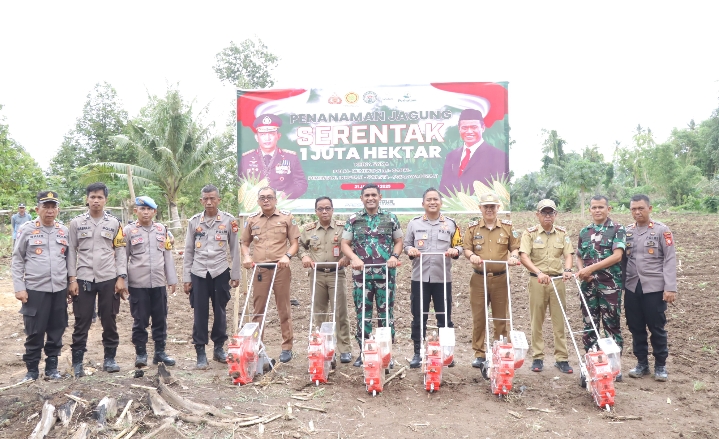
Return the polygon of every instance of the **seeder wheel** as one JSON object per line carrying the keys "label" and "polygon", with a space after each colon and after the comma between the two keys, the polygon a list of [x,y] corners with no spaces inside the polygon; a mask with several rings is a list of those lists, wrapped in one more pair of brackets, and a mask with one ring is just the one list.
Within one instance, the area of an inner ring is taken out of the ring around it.
{"label": "seeder wheel", "polygon": [[584,374],[580,374],[580,387],[586,389],[587,385],[587,383],[586,378]]}

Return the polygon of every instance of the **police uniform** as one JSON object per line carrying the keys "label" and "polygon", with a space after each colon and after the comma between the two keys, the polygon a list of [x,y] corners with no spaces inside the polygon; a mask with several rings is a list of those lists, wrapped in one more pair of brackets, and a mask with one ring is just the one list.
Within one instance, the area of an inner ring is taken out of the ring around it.
{"label": "police uniform", "polygon": [[[268,182],[264,186],[269,186],[286,194],[288,198],[293,199],[299,198],[307,191],[308,183],[299,159],[294,151],[276,147],[272,153],[266,154],[258,147],[242,154],[239,171],[242,177],[260,180],[264,179]],[[258,136],[262,133],[277,132],[282,123],[280,118],[271,114],[262,114],[253,122],[253,127]]]}
{"label": "police uniform", "polygon": [[[317,280],[313,278],[314,269],[310,271],[311,288],[315,287],[314,308],[315,320],[312,325],[319,327],[323,322],[331,321],[330,315],[333,309],[337,309],[335,319],[336,324],[335,333],[338,351],[342,354],[351,353],[350,336],[350,325],[347,310],[346,291],[345,293],[346,281],[344,268],[340,267],[337,275],[336,308],[334,304],[335,292],[335,276],[336,266],[319,264],[316,268]],[[314,262],[338,262],[342,256],[340,249],[340,237],[346,222],[332,219],[328,227],[324,227],[317,221],[306,224],[302,229],[299,240],[301,250],[299,254],[301,259],[308,255]]]}
{"label": "police uniform", "polygon": [[[256,264],[271,263],[276,263],[288,252],[288,241],[298,239],[301,234],[294,218],[290,212],[285,210],[276,210],[268,216],[260,211],[249,216],[241,236],[242,242],[252,246],[252,259]],[[273,275],[273,270],[277,270],[274,281],[273,289],[280,322],[283,351],[291,351],[293,346],[293,334],[290,299],[291,271],[289,267],[281,268],[271,265],[261,266],[257,268],[253,282],[253,296],[254,322],[261,322],[265,309]]]}
{"label": "police uniform", "polygon": [[75,316],[72,349],[73,363],[76,367],[76,376],[82,375],[81,365],[87,342],[88,332],[90,328],[96,299],[98,304],[98,312],[103,330],[102,337],[105,359],[114,363],[107,371],[119,371],[119,367],[114,362],[117,347],[119,343],[119,335],[117,331],[116,319],[120,306],[120,296],[114,292],[118,276],[127,277],[127,259],[122,227],[118,219],[106,212],[98,219],[92,218],[89,211],[72,219],[69,226],[68,276],[77,278],[79,294],[73,297],[73,312]]}
{"label": "police uniform", "polygon": [[[484,218],[470,223],[463,237],[463,248],[471,251],[483,260],[506,261],[510,252],[520,247],[519,235],[513,228],[511,221],[497,219],[495,226],[491,230],[485,225]],[[483,270],[475,268],[470,280],[470,302],[473,319],[473,328],[472,345],[476,358],[486,358],[485,335],[485,315],[487,305],[484,300],[484,287]],[[506,266],[498,264],[488,264],[486,268],[487,276],[488,297],[492,310],[492,317],[496,319],[508,319],[508,298]],[[502,320],[494,320],[494,340],[498,340],[500,335],[508,337],[507,322]]]}
{"label": "police uniform", "polygon": [[[213,314],[213,324],[210,337],[214,343],[215,359],[222,362],[224,358],[223,346],[227,338],[226,306],[231,297],[230,280],[239,280],[241,276],[241,265],[238,241],[239,226],[233,215],[219,210],[214,217],[207,217],[204,212],[194,215],[188,223],[183,264],[183,282],[191,282],[192,286],[189,299],[194,312],[193,335],[193,343],[198,353],[204,355],[204,349],[208,342],[209,303],[212,302]],[[228,259],[228,250],[232,265]]]}
{"label": "police uniform", "polygon": [[[536,273],[529,272],[530,276],[528,287],[529,295],[529,306],[531,325],[531,339],[533,355],[533,359],[544,360],[544,341],[542,335],[542,328],[544,321],[547,307],[549,307],[554,339],[554,356],[556,362],[566,362],[568,358],[567,344],[564,321],[561,308],[566,306],[566,290],[564,282],[553,282],[559,294],[559,303],[554,292],[554,288],[551,283],[547,285],[540,284]],[[547,232],[540,224],[527,228],[522,234],[519,252],[527,254],[535,267],[543,273],[551,277],[563,276],[565,256],[575,254],[566,229],[555,225]],[[543,210],[541,202],[537,211]]]}
{"label": "police uniform", "polygon": [[[23,290],[27,292],[27,302],[22,304],[20,312],[23,316],[24,330],[26,335],[24,360],[29,374],[35,373],[30,379],[37,379],[39,362],[44,344],[46,359],[45,375],[51,378],[60,378],[57,368],[58,359],[62,346],[62,337],[68,322],[67,303],[68,273],[67,268],[68,228],[56,220],[51,226],[44,226],[38,218],[37,220],[23,223],[18,230],[16,237],[16,245],[13,251],[11,269],[15,293]],[[38,194],[38,203],[54,202],[59,205],[58,195],[50,190]]]}
{"label": "police uniform", "polygon": [[[426,335],[426,324],[429,310],[430,300],[434,302],[434,306],[438,327],[444,327],[446,318],[446,326],[453,327],[451,316],[452,294],[451,258],[444,261],[445,255],[428,255],[422,259],[422,271],[420,271],[420,257],[412,257],[411,295],[410,300],[413,319],[411,326],[411,338],[414,343],[414,353],[419,355],[421,339]],[[446,252],[450,247],[459,250],[455,260],[463,253],[460,229],[452,218],[442,215],[433,220],[429,219],[426,214],[412,218],[408,224],[403,244],[405,253],[412,249],[416,249],[422,253]],[[423,286],[423,297],[422,309],[420,313],[420,282]],[[445,316],[444,289],[446,281],[447,307]],[[424,333],[420,335],[420,316],[422,312],[422,317]]]}
{"label": "police uniform", "polygon": [[660,222],[651,220],[647,226],[641,227],[635,223],[626,227],[626,250],[624,258],[626,265],[625,302],[626,321],[633,338],[633,352],[640,364],[648,365],[648,353],[647,328],[651,334],[650,338],[656,367],[665,366],[668,355],[667,336],[665,329],[667,304],[663,299],[663,292],[677,292],[676,263],[676,254],[673,235],[668,226]]}
{"label": "police uniform", "polygon": [[[128,282],[130,309],[133,318],[132,341],[136,349],[141,364],[136,360],[136,367],[146,365],[146,346],[148,339],[147,328],[152,318],[152,337],[155,347],[155,356],[153,363],[158,364],[159,360],[168,365],[174,365],[175,361],[164,354],[167,334],[167,292],[166,285],[175,285],[178,281],[167,228],[162,224],[154,221],[148,226],[141,225],[139,220],[125,225],[124,232],[127,241],[126,252],[128,260]],[[158,207],[150,197],[136,197],[135,206],[146,206],[153,209]]]}

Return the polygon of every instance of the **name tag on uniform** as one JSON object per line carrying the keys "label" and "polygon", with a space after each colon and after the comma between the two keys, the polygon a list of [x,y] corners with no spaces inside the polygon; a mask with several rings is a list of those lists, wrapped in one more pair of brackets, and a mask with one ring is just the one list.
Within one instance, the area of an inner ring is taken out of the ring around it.
{"label": "name tag on uniform", "polygon": [[106,231],[102,231],[101,234],[102,237],[109,239],[113,239],[113,235],[112,232]]}
{"label": "name tag on uniform", "polygon": [[340,255],[340,250],[338,246],[334,246],[333,249],[333,256],[335,257],[339,257]]}

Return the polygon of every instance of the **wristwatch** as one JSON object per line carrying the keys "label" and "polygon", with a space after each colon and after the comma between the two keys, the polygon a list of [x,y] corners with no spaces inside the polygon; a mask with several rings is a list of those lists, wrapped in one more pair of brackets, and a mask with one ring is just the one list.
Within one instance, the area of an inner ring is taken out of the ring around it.
{"label": "wristwatch", "polygon": [[122,274],[118,276],[122,278],[125,280],[127,279],[127,274]]}
{"label": "wristwatch", "polygon": [[564,271],[566,273],[571,273],[573,272],[572,268],[565,268]]}
{"label": "wristwatch", "polygon": [[395,259],[399,259],[400,257],[400,255],[396,253],[392,253],[391,256],[397,258]]}
{"label": "wristwatch", "polygon": [[285,253],[286,256],[290,259],[292,259],[293,255],[289,253]]}

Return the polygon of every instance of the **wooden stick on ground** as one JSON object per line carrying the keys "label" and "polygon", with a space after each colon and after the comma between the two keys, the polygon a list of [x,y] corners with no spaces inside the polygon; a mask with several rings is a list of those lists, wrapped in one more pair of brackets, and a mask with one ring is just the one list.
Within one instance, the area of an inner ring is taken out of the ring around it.
{"label": "wooden stick on ground", "polygon": [[131,384],[130,386],[134,388],[136,388],[148,390],[157,390],[157,388],[146,386],[135,384]]}
{"label": "wooden stick on ground", "polygon": [[402,366],[400,369],[385,380],[385,386],[392,380],[398,376],[408,368],[408,366],[404,365],[406,366]]}
{"label": "wooden stick on ground", "polygon": [[89,435],[90,431],[88,426],[87,423],[81,423],[80,427],[77,429],[71,439],[85,439],[89,437]]}
{"label": "wooden stick on ground", "polygon": [[129,439],[138,431],[139,427],[139,425],[137,425],[128,433],[129,434],[122,439]]}
{"label": "wooden stick on ground", "polygon": [[527,407],[526,410],[529,411],[537,411],[547,413],[552,413],[556,412],[554,410],[544,409],[533,407]]}
{"label": "wooden stick on ground", "polygon": [[22,381],[18,383],[8,386],[0,388],[0,392],[4,391],[5,390],[21,386],[33,382],[33,380],[28,380],[26,381]]}
{"label": "wooden stick on ground", "polygon": [[153,412],[155,416],[160,417],[175,417],[180,413],[173,408],[159,395],[157,391],[153,389],[147,391],[150,401],[150,405]]}
{"label": "wooden stick on ground", "polygon": [[294,406],[298,408],[309,410],[317,411],[320,412],[325,413],[327,412],[326,409],[322,408],[318,408],[309,406],[307,406],[295,403]]}
{"label": "wooden stick on ground", "polygon": [[68,426],[71,419],[77,406],[78,406],[78,402],[72,399],[59,406],[57,410],[57,416],[59,420],[60,420],[64,427]]}
{"label": "wooden stick on ground", "polygon": [[125,428],[119,433],[112,438],[115,439],[119,439],[125,435],[129,430],[129,428]]}
{"label": "wooden stick on ground", "polygon": [[28,439],[41,439],[45,437],[49,432],[55,424],[56,420],[55,411],[55,407],[46,400],[42,409],[42,415],[40,420],[34,429]]}
{"label": "wooden stick on ground", "polygon": [[159,392],[163,399],[176,407],[182,408],[195,415],[200,416],[207,414],[221,418],[227,418],[231,417],[215,407],[208,405],[199,403],[185,399],[164,384],[161,377],[158,387]]}
{"label": "wooden stick on ground", "polygon": [[174,421],[174,418],[166,418],[159,427],[153,430],[141,438],[144,439],[149,439],[155,436],[164,430],[165,430],[171,427]]}
{"label": "wooden stick on ground", "polygon": [[119,418],[116,420],[115,425],[115,426],[119,426],[121,422],[127,413],[129,409],[133,402],[132,398],[131,400],[128,401]]}
{"label": "wooden stick on ground", "polygon": [[84,405],[84,406],[89,404],[89,402],[88,401],[71,394],[63,394],[67,397],[79,403]]}

